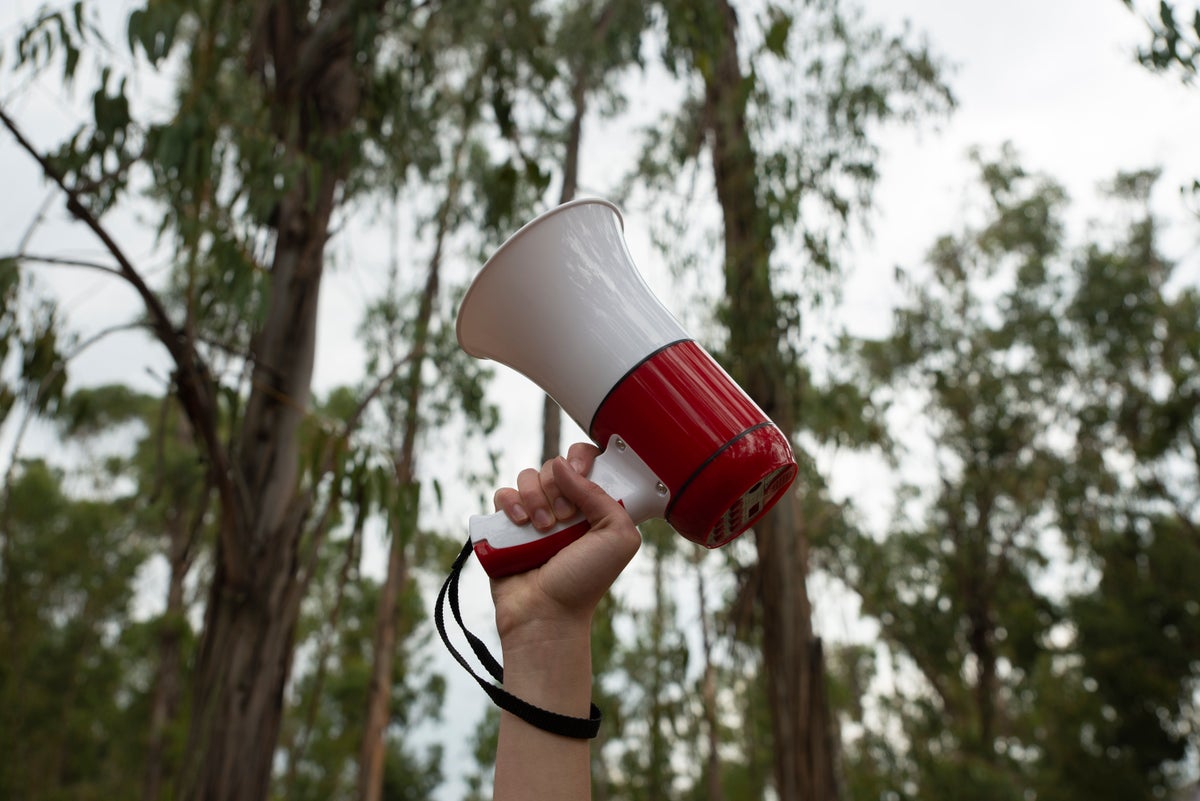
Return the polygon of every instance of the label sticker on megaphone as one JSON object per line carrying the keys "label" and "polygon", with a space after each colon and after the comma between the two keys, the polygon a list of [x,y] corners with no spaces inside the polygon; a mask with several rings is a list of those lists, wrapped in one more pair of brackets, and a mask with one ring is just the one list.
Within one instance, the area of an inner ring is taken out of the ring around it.
{"label": "label sticker on megaphone", "polygon": [[[619,209],[605,200],[587,199],[564,204],[537,217],[508,239],[485,264],[464,297],[457,318],[457,340],[468,354],[506,364],[538,384],[604,450],[589,477],[625,506],[635,523],[662,516],[684,537],[710,548],[720,547],[745,531],[782,497],[797,475],[793,451],[781,431],[700,345],[693,340],[647,287],[628,252]],[[547,533],[513,523],[501,512],[471,517],[469,527],[475,553],[490,576],[499,577],[535,568],[588,531],[582,518],[563,522]]]}

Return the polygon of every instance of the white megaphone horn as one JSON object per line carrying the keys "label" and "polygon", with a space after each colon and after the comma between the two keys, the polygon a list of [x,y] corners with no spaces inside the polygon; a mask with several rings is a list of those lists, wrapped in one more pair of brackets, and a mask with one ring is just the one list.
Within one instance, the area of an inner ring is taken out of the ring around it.
{"label": "white megaphone horn", "polygon": [[[619,209],[605,200],[587,199],[560,205],[529,222],[505,242],[485,264],[462,300],[457,319],[458,342],[468,354],[506,364],[538,384],[596,443],[604,447],[589,477],[622,503],[636,523],[662,516],[683,536],[709,548],[721,546],[745,531],[782,497],[798,472],[793,452],[782,432],[659,302],[642,279],[628,253]],[[499,577],[536,568],[589,530],[583,517],[561,522],[547,533],[514,524],[501,512],[470,517],[469,528],[475,553],[490,576]]]}

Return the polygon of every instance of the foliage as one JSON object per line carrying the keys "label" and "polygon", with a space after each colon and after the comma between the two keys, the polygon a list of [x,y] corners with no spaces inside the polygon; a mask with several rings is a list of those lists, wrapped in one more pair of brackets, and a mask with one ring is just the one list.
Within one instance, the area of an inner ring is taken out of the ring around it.
{"label": "foliage", "polygon": [[51,412],[63,395],[67,378],[62,337],[57,321],[56,307],[51,299],[41,296],[32,278],[22,275],[19,258],[0,258],[0,426],[18,403],[33,413]]}
{"label": "foliage", "polygon": [[[928,279],[907,283],[909,297],[888,340],[859,344],[857,354],[875,382],[872,397],[898,410],[920,408],[922,430],[899,438],[931,455],[928,482],[907,493],[920,502],[901,508],[884,540],[853,534],[846,544],[847,571],[895,660],[887,694],[851,751],[856,797],[876,797],[880,789],[904,798],[1021,798],[1027,790],[1047,798],[1151,798],[1167,791],[1174,766],[1196,745],[1198,607],[1185,596],[1200,578],[1196,526],[1195,451],[1190,441],[1200,415],[1192,370],[1176,368],[1197,358],[1195,289],[1167,290],[1172,267],[1159,252],[1154,219],[1145,204],[1155,173],[1124,174],[1113,184],[1132,221],[1122,234],[1072,250],[1064,242],[1065,195],[1056,183],[1024,172],[1010,150],[996,160],[979,163],[984,201],[984,223],[938,241],[928,256]],[[890,745],[882,733],[899,728],[904,736]]]}
{"label": "foliage", "polygon": [[[839,1],[739,6],[732,18],[741,57],[719,83],[729,21],[722,3],[546,2],[232,3],[215,0],[157,0],[133,5],[119,42],[104,41],[98,3],[44,9],[17,35],[17,72],[82,87],[89,118],[38,160],[63,182],[71,215],[100,229],[132,197],[149,198],[158,214],[149,225],[170,265],[146,297],[146,324],[171,350],[174,371],[160,398],[119,386],[70,388],[65,365],[74,342],[28,273],[44,264],[22,252],[0,261],[0,423],[13,408],[54,417],[65,453],[13,463],[0,516],[0,652],[0,797],[182,797],[193,697],[203,698],[199,620],[235,606],[295,627],[281,635],[278,740],[264,738],[273,797],[334,798],[354,796],[381,621],[396,626],[387,684],[383,798],[430,798],[448,771],[437,748],[414,748],[414,732],[436,724],[446,688],[429,659],[423,584],[448,563],[446,540],[421,517],[443,502],[442,453],[497,430],[483,368],[458,352],[450,324],[459,281],[486,247],[545,205],[557,178],[566,189],[574,124],[627,114],[636,81],[663,79],[662,97],[683,97],[646,131],[640,167],[622,189],[672,207],[698,207],[711,179],[725,226],[724,290],[710,340],[741,378],[760,367],[795,440],[847,446],[893,441],[922,448],[937,475],[903,491],[893,528],[883,540],[859,532],[804,451],[794,560],[784,567],[792,590],[812,565],[842,572],[880,628],[881,646],[828,647],[828,690],[847,737],[843,795],[854,798],[1150,798],[1168,792],[1197,743],[1198,548],[1200,301],[1161,253],[1160,229],[1147,204],[1155,172],[1122,174],[1110,187],[1118,211],[1083,248],[1065,241],[1066,196],[1054,181],[1025,173],[1011,153],[980,163],[983,221],[935,243],[924,269],[904,274],[906,298],[890,340],[857,346],[858,374],[817,375],[801,316],[835,296],[844,236],[866,220],[877,175],[879,127],[953,107],[937,58],[909,34],[891,35]],[[780,610],[760,601],[761,555],[748,537],[721,555],[716,608],[699,612],[716,641],[700,661],[688,637],[691,569],[668,530],[647,528],[651,603],[615,599],[601,611],[592,651],[607,722],[592,763],[599,794],[634,798],[771,798],[775,735],[762,622]],[[315,341],[275,327],[274,319],[314,303],[321,277],[343,280],[325,249],[371,214],[413,237],[394,233],[387,290],[365,308],[358,335],[368,356],[362,383],[309,399],[311,371],[289,348]],[[288,533],[280,584],[229,582],[227,556],[243,534],[259,566],[274,541],[229,511],[266,505],[216,486],[237,475],[239,491],[280,464],[268,534]],[[1194,73],[1195,43],[1181,15],[1163,3],[1146,63]],[[264,19],[296,10],[292,32],[315,60],[352,51],[352,75],[307,73]],[[687,239],[662,231],[674,265],[711,262],[710,239],[689,228]],[[399,550],[395,604],[365,555],[382,542]],[[170,102],[143,103],[137,79],[148,70],[175,76]],[[166,604],[150,615],[138,607],[146,574],[166,575]],[[494,750],[494,719],[485,720],[475,743],[483,773]],[[278,442],[251,422],[296,418]],[[306,259],[314,282],[297,291],[295,265]],[[111,454],[100,441],[116,430],[130,448]],[[136,284],[135,264],[107,268]],[[162,786],[155,792],[144,763],[158,765]],[[746,183],[729,192],[727,165]]]}
{"label": "foliage", "polygon": [[[275,797],[305,799],[348,797],[354,792],[354,780],[371,676],[373,625],[381,583],[359,569],[361,544],[354,536],[329,540],[324,557],[329,563],[304,615],[299,649],[321,655],[318,663],[299,671],[292,687],[292,703],[284,736],[289,763],[284,778],[276,784]],[[419,752],[406,744],[405,736],[422,723],[438,719],[444,694],[443,679],[429,672],[427,650],[429,634],[423,602],[415,582],[409,582],[396,611],[398,652],[392,666],[392,717],[388,732],[383,797],[403,799],[427,798],[442,780],[440,751],[434,746]],[[346,559],[353,565],[346,575],[340,568]]]}
{"label": "foliage", "polygon": [[[1138,61],[1148,68],[1158,72],[1178,72],[1184,82],[1191,83],[1200,65],[1200,7],[1192,9],[1192,17],[1188,17],[1183,5],[1160,0],[1155,15],[1146,15],[1145,22],[1151,34],[1150,45],[1138,49]],[[1136,10],[1133,0],[1121,0],[1132,10]]]}
{"label": "foliage", "polygon": [[64,490],[65,475],[42,461],[26,461],[18,467],[10,488],[3,541],[3,612],[0,618],[0,647],[6,655],[0,667],[0,739],[9,756],[0,770],[0,793],[7,797],[63,797],[96,798],[132,794],[137,789],[145,670],[148,656],[140,627],[129,625],[135,590],[135,568],[144,560],[149,543],[128,514],[132,499],[77,499]]}

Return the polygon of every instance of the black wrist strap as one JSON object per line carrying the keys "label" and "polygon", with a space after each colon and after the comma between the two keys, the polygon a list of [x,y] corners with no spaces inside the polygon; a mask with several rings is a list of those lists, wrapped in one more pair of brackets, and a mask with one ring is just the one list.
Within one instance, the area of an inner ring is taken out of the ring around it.
{"label": "black wrist strap", "polygon": [[602,716],[595,704],[590,704],[590,718],[578,718],[549,711],[528,703],[476,674],[466,659],[451,643],[446,632],[444,617],[444,604],[448,594],[453,617],[465,635],[472,650],[490,676],[497,682],[503,683],[503,669],[480,639],[467,630],[461,616],[458,597],[458,588],[462,569],[474,549],[469,538],[455,560],[438,596],[435,608],[435,625],[444,643],[456,660],[480,686],[498,707],[515,715],[531,725],[548,732],[575,739],[591,739],[597,736]]}

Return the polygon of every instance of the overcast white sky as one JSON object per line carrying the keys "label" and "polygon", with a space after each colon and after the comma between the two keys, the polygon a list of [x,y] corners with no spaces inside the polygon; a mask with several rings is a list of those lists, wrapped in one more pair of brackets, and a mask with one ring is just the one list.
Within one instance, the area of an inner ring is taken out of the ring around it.
{"label": "overcast white sky", "polygon": [[[953,67],[950,80],[961,105],[950,118],[919,132],[891,131],[887,133],[873,239],[858,246],[845,296],[845,313],[863,333],[882,333],[896,296],[891,277],[895,264],[914,265],[935,237],[960,222],[964,189],[972,175],[964,153],[974,145],[994,151],[1002,142],[1013,141],[1028,167],[1055,175],[1081,205],[1081,220],[1095,186],[1119,170],[1159,165],[1165,170],[1158,200],[1159,210],[1177,220],[1172,241],[1189,281],[1200,281],[1196,244],[1200,238],[1195,218],[1187,219],[1176,188],[1200,177],[1200,88],[1187,89],[1173,78],[1153,76],[1134,63],[1133,50],[1147,40],[1143,25],[1117,0],[1014,0],[986,3],[963,0],[865,0],[868,17],[898,24],[907,19]],[[325,286],[322,301],[323,344],[318,364],[318,381],[323,386],[354,379],[360,366],[354,335],[365,299],[382,286],[383,255],[356,254],[360,259],[374,258],[380,268],[342,267]],[[0,253],[12,253],[48,190],[35,167],[6,133],[0,133]],[[85,337],[128,311],[131,293],[101,274],[59,271],[52,274],[66,313]],[[41,144],[49,145],[79,119],[70,108],[41,91],[20,89],[7,71],[0,73],[0,101]],[[76,381],[88,383],[132,375],[146,381],[147,370],[164,375],[163,359],[133,337],[120,337],[95,348],[75,369]],[[98,258],[102,250],[66,218],[57,200],[31,251]],[[508,470],[524,464],[535,454],[537,392],[505,381],[505,393],[518,393],[505,408],[530,410],[505,438],[514,444]],[[868,469],[840,470],[836,491],[856,498],[873,498],[885,475]],[[7,51],[16,23],[39,5],[27,0],[0,1],[0,36]],[[450,714],[477,715],[485,700],[470,685],[454,681]],[[827,634],[836,637],[854,627],[853,609],[824,607],[821,622]],[[150,256],[147,239],[132,237],[131,251],[138,258]],[[648,273],[655,269],[653,253],[634,249]],[[451,745],[448,758],[466,758],[466,752]],[[626,228],[637,229],[645,222],[630,218]],[[7,462],[8,436],[0,441]],[[584,184],[601,185],[584,173]]]}

